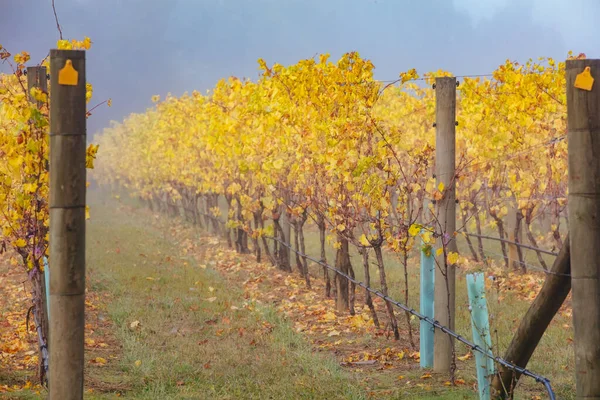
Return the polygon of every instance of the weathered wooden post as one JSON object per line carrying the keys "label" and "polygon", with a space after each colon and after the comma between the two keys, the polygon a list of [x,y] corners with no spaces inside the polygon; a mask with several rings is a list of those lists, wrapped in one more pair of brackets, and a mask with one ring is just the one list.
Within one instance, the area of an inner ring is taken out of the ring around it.
{"label": "weathered wooden post", "polygon": [[592,77],[600,78],[600,59],[566,60],[567,127],[568,131],[568,209],[570,237],[570,254],[575,356],[576,393],[577,399],[600,399],[600,156],[600,89],[599,82],[593,82]]}
{"label": "weathered wooden post", "polygon": [[85,285],[85,214],[86,192],[86,97],[85,51],[52,49],[50,53],[51,83],[50,100],[50,252],[52,268],[50,279],[50,306],[52,318],[50,322],[50,360],[49,399],[54,400],[78,400],[83,398]]}
{"label": "weathered wooden post", "polygon": [[[437,217],[436,230],[441,229],[442,239],[448,243],[446,248],[448,252],[457,252],[457,246],[454,236],[456,221],[455,185],[455,133],[456,111],[456,77],[441,77],[435,79],[436,113],[436,157],[435,161],[436,185],[443,183],[444,187],[443,198],[437,201],[436,213]],[[455,265],[447,265],[443,255],[437,258],[435,274],[435,292],[434,307],[435,319],[444,325],[453,330],[455,325]],[[440,330],[436,328],[434,338],[434,371],[439,372],[449,372],[452,366],[453,350],[453,343],[451,337]]]}
{"label": "weathered wooden post", "polygon": [[[565,242],[537,296],[522,319],[504,355],[504,359],[509,361],[520,367],[525,368],[553,317],[557,313],[571,289],[570,270],[570,250],[569,235],[567,235]],[[500,365],[498,374],[493,381],[493,388],[504,398],[512,394],[520,375],[507,367]]]}

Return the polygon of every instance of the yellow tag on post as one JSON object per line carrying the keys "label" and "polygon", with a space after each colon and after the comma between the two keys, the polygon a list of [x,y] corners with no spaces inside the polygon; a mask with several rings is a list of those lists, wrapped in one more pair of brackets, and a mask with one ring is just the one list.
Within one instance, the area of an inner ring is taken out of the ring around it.
{"label": "yellow tag on post", "polygon": [[78,81],[78,72],[74,69],[72,65],[72,61],[68,58],[65,65],[59,72],[58,79],[58,83],[61,85],[65,85],[76,86]]}
{"label": "yellow tag on post", "polygon": [[578,74],[576,77],[574,85],[577,88],[582,89],[587,91],[591,91],[594,82],[594,78],[592,76],[590,71],[590,67],[588,66],[589,67],[585,67],[584,71]]}

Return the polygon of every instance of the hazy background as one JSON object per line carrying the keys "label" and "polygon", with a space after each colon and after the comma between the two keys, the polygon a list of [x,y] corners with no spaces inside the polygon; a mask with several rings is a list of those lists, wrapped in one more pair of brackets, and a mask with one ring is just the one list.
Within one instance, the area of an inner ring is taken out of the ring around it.
{"label": "hazy background", "polygon": [[[288,64],[328,51],[335,60],[346,51],[356,51],[376,64],[375,77],[382,80],[396,79],[399,72],[415,67],[420,72],[442,69],[461,75],[489,73],[507,59],[521,61],[542,56],[564,59],[568,51],[585,52],[588,57],[599,57],[595,46],[600,36],[600,1],[596,0],[54,0],[65,38],[81,39],[88,35],[94,43],[87,56],[88,81],[94,85],[94,97],[89,107],[109,97],[113,99],[113,108],[101,107],[88,119],[88,135],[92,136],[113,120],[121,121],[130,112],[142,112],[152,104],[150,98],[153,94],[181,94],[186,91],[211,89],[220,78],[232,75],[254,79],[258,76],[257,58],[263,57],[268,63]],[[33,56],[30,65],[36,65],[56,43],[58,35],[50,0],[0,0],[0,43],[13,54],[25,50]],[[0,65],[0,71],[8,72],[7,65]]]}

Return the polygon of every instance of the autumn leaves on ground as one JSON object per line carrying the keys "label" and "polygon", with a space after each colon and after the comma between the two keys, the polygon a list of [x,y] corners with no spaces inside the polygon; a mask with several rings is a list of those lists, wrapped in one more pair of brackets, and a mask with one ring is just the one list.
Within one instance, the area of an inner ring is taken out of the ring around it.
{"label": "autumn leaves on ground", "polygon": [[[357,290],[356,316],[337,314],[332,300],[325,297],[319,268],[313,265],[313,288],[309,291],[298,274],[288,274],[227,249],[223,241],[186,223],[156,214],[128,202],[92,193],[92,217],[88,225],[87,269],[88,283],[86,327],[86,398],[205,399],[276,399],[419,398],[476,399],[474,362],[467,348],[457,346],[458,363],[457,386],[449,387],[448,377],[420,370],[418,347],[413,348],[408,339],[408,326],[401,313],[401,340],[395,341],[386,332],[383,302],[375,301],[382,329],[375,328],[363,301],[362,292]],[[0,299],[0,398],[44,398],[47,392],[36,384],[37,352],[32,321],[29,334],[25,328],[28,303],[26,277],[19,267],[10,265],[5,256],[0,267],[3,295]],[[541,373],[549,374],[559,392],[571,384],[571,356],[552,357],[547,350],[571,352],[568,308],[563,310],[556,318],[531,364],[532,368],[547,366]],[[501,350],[505,348],[515,325],[529,303],[522,298],[534,294],[540,279],[519,279],[522,287],[513,287],[510,280],[503,281],[496,297],[490,294],[490,303],[502,296],[508,307],[501,309],[491,303],[490,309],[503,317],[496,321],[496,340]],[[544,392],[534,382],[524,381],[519,398],[535,398]],[[463,314],[456,323],[466,327],[461,333],[470,336]],[[418,321],[411,321],[414,337],[418,342]]]}

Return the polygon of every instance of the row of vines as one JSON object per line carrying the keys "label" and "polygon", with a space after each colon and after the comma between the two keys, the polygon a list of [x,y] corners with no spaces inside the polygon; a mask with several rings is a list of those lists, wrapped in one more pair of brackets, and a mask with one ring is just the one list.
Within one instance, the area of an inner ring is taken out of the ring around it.
{"label": "row of vines", "polygon": [[[448,188],[434,184],[435,112],[434,79],[451,73],[440,71],[419,75],[414,69],[401,73],[398,81],[387,85],[373,78],[374,64],[352,52],[331,63],[328,53],[287,67],[258,60],[262,75],[256,82],[234,78],[224,79],[205,95],[196,91],[179,96],[154,97],[155,107],[107,127],[97,139],[102,149],[94,175],[101,184],[126,189],[153,208],[176,214],[181,204],[189,218],[224,234],[232,247],[243,253],[252,251],[285,270],[291,270],[289,250],[276,242],[270,246],[268,239],[275,237],[303,252],[305,226],[308,220],[320,231],[321,260],[327,261],[325,247],[328,241],[337,249],[335,267],[353,276],[349,248],[354,245],[363,256],[365,284],[370,285],[369,254],[375,255],[382,292],[388,294],[382,248],[397,253],[407,276],[410,251],[423,241],[429,249],[436,240],[447,266],[457,262],[458,254],[446,250],[446,245],[458,232],[445,232],[434,206]],[[567,169],[565,65],[547,57],[520,63],[507,61],[486,77],[465,77],[459,84],[457,102],[457,167],[454,181],[461,223],[458,231],[480,233],[494,228],[500,237],[523,241],[522,231],[533,246],[562,247],[561,225],[566,221]],[[338,309],[353,312],[354,293],[345,279],[331,279],[324,268],[327,296],[333,289]],[[468,241],[472,258],[484,257],[482,242]],[[307,261],[296,256],[296,265],[310,286]],[[400,336],[391,304],[386,308],[396,339]],[[227,205],[225,227],[218,226],[222,203]],[[378,321],[368,292],[365,301]],[[284,227],[288,222],[293,227],[294,241]]]}

